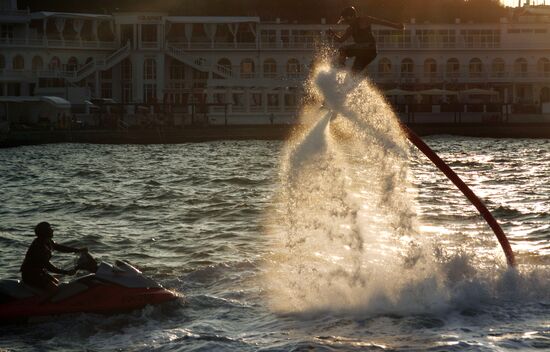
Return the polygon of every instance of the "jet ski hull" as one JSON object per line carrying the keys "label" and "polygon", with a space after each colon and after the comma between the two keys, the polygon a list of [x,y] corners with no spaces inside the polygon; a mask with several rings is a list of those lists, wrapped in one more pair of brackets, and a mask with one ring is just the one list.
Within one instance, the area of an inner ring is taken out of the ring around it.
{"label": "jet ski hull", "polygon": [[44,295],[37,295],[32,297],[14,300],[0,305],[0,321],[4,323],[23,321],[33,318],[66,314],[83,313],[95,313],[104,314],[115,313],[143,308],[147,305],[153,305],[177,299],[179,296],[175,293],[161,287],[145,288],[134,288],[122,287],[115,284],[99,284],[90,287],[84,291],[73,295],[64,299],[57,300],[55,294],[50,298],[45,298]]}

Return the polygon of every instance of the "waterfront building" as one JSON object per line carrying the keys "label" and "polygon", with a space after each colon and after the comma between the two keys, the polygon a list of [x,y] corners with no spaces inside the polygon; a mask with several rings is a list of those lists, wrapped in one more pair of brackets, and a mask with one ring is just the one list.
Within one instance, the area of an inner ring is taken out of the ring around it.
{"label": "waterfront building", "polygon": [[[164,13],[126,13],[96,14],[18,10],[16,0],[0,0],[0,96],[58,96],[72,102],[76,114],[87,114],[89,105],[109,102],[123,105],[114,110],[128,116],[127,122],[138,123],[140,114],[169,114],[171,124],[201,121],[211,123],[240,123],[293,122],[304,94],[302,87],[313,64],[316,48],[328,42],[325,32],[331,26],[321,19],[317,24],[290,23],[282,20],[264,21],[258,17],[202,17],[174,16]],[[459,19],[449,24],[417,23],[413,18],[403,31],[375,27],[379,56],[369,67],[370,77],[384,90],[417,91],[435,89],[470,92],[474,98],[505,104],[520,104],[540,112],[550,107],[550,8],[528,6],[516,11],[516,16],[501,19],[499,23],[464,23]],[[454,95],[436,98],[428,94],[428,104],[438,99],[457,99]]]}

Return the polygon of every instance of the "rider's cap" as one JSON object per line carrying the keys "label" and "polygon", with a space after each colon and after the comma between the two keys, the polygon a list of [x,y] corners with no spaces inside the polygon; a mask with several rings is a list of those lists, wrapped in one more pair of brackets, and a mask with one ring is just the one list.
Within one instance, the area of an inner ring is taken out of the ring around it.
{"label": "rider's cap", "polygon": [[37,237],[46,236],[50,234],[51,229],[51,225],[47,222],[40,222],[40,223],[36,225],[34,230]]}

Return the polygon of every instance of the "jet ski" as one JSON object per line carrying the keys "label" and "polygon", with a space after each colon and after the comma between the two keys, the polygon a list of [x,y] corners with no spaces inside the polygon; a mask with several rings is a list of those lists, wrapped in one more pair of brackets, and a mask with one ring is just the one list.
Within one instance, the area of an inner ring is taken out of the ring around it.
{"label": "jet ski", "polygon": [[75,313],[94,313],[107,314],[134,310],[142,308],[147,305],[157,304],[173,300],[180,296],[176,293],[166,289],[153,280],[145,276],[136,268],[126,262],[117,260],[113,265],[102,262],[98,264],[90,254],[86,252],[81,254],[76,266],[76,270],[85,270],[91,273],[80,277],[68,283],[61,284],[55,293],[49,294],[29,286],[18,280],[0,280],[0,323],[9,323],[27,321],[43,317]]}

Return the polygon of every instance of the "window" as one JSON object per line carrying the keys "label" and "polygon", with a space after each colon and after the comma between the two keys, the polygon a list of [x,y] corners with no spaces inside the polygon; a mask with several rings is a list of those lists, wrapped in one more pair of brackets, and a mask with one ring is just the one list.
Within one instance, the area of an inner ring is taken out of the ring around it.
{"label": "window", "polygon": [[300,75],[301,69],[300,64],[298,60],[294,58],[292,58],[288,60],[286,70],[287,68],[287,73],[288,77],[294,78],[298,78]]}
{"label": "window", "polygon": [[142,77],[146,80],[155,80],[156,78],[156,62],[153,58],[149,58],[145,60],[144,65],[144,77]]}
{"label": "window", "polygon": [[478,58],[474,58],[470,60],[469,65],[469,76],[472,78],[481,78],[482,76],[483,70],[483,66],[482,61]]}
{"label": "window", "polygon": [[267,96],[267,100],[268,110],[273,111],[275,111],[279,109],[279,94],[277,93],[268,93]]}
{"label": "window", "polygon": [[103,82],[102,84],[101,82],[101,97],[104,98],[112,98],[112,83],[108,82],[110,83]]}
{"label": "window", "polygon": [[395,30],[391,30],[381,29],[379,30],[373,30],[373,34],[377,41],[377,45],[382,48],[409,48],[412,43],[412,38],[410,30],[401,31]]}
{"label": "window", "polygon": [[131,102],[132,100],[132,82],[124,82],[122,85],[122,101],[125,103]]}
{"label": "window", "polygon": [[461,30],[461,34],[464,39],[464,43],[467,48],[499,48],[501,40],[500,34],[500,30],[482,30],[470,29],[468,30]]}
{"label": "window", "polygon": [[2,55],[0,55],[0,69],[5,69],[5,57]]}
{"label": "window", "polygon": [[261,42],[262,46],[267,47],[274,47],[276,43],[276,30],[262,30],[261,33]]}
{"label": "window", "polygon": [[414,73],[414,64],[413,60],[409,58],[406,58],[402,60],[401,65],[401,77],[404,78],[409,78],[413,77]]}
{"label": "window", "polygon": [[175,80],[181,80],[185,79],[185,65],[179,61],[175,60],[171,60],[170,71],[170,79]]}
{"label": "window", "polygon": [[392,66],[391,61],[387,58],[382,58],[378,63],[378,72],[380,77],[382,78],[386,78],[391,76],[392,70]]}
{"label": "window", "polygon": [[13,59],[12,66],[14,70],[23,70],[25,65],[24,64],[24,60],[23,56],[19,55],[16,55]]}
{"label": "window", "polygon": [[36,72],[37,71],[41,71],[43,68],[43,61],[41,57],[39,56],[34,56],[32,60],[32,70]]}
{"label": "window", "polygon": [[275,60],[271,58],[264,60],[263,67],[264,78],[275,78],[277,75],[277,64]]}
{"label": "window", "polygon": [[514,74],[518,77],[526,77],[528,72],[528,63],[526,59],[524,58],[518,58],[514,63]]}
{"label": "window", "polygon": [[506,69],[504,60],[500,58],[497,58],[492,61],[491,68],[491,73],[492,77],[504,77],[506,73]]}
{"label": "window", "polygon": [[416,36],[421,48],[451,48],[455,47],[456,37],[455,30],[449,30],[445,29],[443,30],[416,30]]}
{"label": "window", "polygon": [[547,58],[540,58],[537,64],[537,72],[545,77],[550,77],[550,60]]}
{"label": "window", "polygon": [[11,24],[1,24],[0,27],[0,38],[3,40],[9,39],[13,39],[14,37],[14,26]]}
{"label": "window", "polygon": [[73,56],[74,57],[69,58],[68,62],[67,63],[67,71],[76,71],[78,66],[78,62],[77,58]]}
{"label": "window", "polygon": [[424,73],[425,77],[431,78],[435,78],[437,74],[437,63],[434,59],[430,58],[424,61]]}
{"label": "window", "polygon": [[49,65],[49,69],[52,70],[58,70],[60,67],[61,63],[60,59],[56,56],[54,56],[50,61]]}
{"label": "window", "polygon": [[241,78],[253,78],[254,76],[255,69],[254,68],[254,61],[251,59],[244,59],[241,63],[241,70],[240,68],[241,74]]}
{"label": "window", "polygon": [[127,58],[123,60],[121,64],[121,74],[122,80],[131,80],[132,78],[132,63],[130,59],[128,58]]}
{"label": "window", "polygon": [[218,66],[219,70],[220,70],[226,74],[226,75],[231,76],[232,72],[232,64],[230,60],[226,58],[223,58],[218,61]]}
{"label": "window", "polygon": [[156,95],[156,84],[144,84],[144,99],[145,103],[155,103],[157,102]]}
{"label": "window", "polygon": [[447,60],[446,67],[446,72],[447,78],[458,78],[460,73],[460,64],[457,58],[452,58]]}

